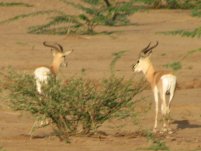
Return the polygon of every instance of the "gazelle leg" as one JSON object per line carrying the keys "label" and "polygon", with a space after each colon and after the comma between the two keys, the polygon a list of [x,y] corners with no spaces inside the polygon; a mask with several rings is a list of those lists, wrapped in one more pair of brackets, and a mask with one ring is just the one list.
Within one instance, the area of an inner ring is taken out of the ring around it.
{"label": "gazelle leg", "polygon": [[176,78],[171,81],[171,85],[169,90],[170,96],[169,97],[169,101],[166,108],[166,118],[168,125],[168,133],[170,133],[171,135],[172,131],[169,125],[170,125],[170,112],[171,102],[173,98],[176,85]]}
{"label": "gazelle leg", "polygon": [[157,88],[154,88],[154,92],[155,106],[155,120],[154,125],[153,132],[156,132],[157,131],[158,117],[158,92]]}
{"label": "gazelle leg", "polygon": [[32,138],[33,135],[32,135],[34,131],[38,128],[41,128],[47,126],[51,124],[51,120],[47,118],[46,118],[42,120],[40,119],[36,119],[36,120],[32,126],[32,127],[29,133],[30,134],[30,138]]}
{"label": "gazelle leg", "polygon": [[36,88],[39,94],[43,93],[42,92],[41,88],[42,86],[40,81],[38,80],[36,80]]}
{"label": "gazelle leg", "polygon": [[33,135],[33,133],[37,127],[39,121],[37,119],[32,126],[32,127],[29,133],[30,137],[31,139]]}
{"label": "gazelle leg", "polygon": [[163,121],[163,130],[161,131],[165,131],[163,132],[167,131],[167,128],[168,126],[166,122],[167,120],[167,113],[168,107],[166,103],[166,94],[165,93],[161,93],[162,104],[161,105],[161,110]]}
{"label": "gazelle leg", "polygon": [[170,95],[168,105],[167,114],[170,114],[170,110],[171,102],[173,98],[176,84],[176,80],[175,83],[173,83],[170,89]]}
{"label": "gazelle leg", "polygon": [[[169,126],[170,124],[170,120],[171,116],[170,118],[170,112],[171,102],[173,98],[176,84],[176,80],[175,83],[174,82],[170,90],[170,94],[169,101],[167,106],[167,110],[166,115],[167,113],[167,120]],[[172,131],[170,127],[168,127],[168,130],[171,135]]]}

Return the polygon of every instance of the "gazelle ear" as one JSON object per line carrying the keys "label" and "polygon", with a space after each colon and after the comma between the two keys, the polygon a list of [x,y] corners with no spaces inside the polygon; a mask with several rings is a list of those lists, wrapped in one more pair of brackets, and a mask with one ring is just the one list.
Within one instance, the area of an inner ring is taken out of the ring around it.
{"label": "gazelle ear", "polygon": [[74,50],[70,50],[72,51],[68,51],[64,53],[64,56],[66,56],[72,53]]}

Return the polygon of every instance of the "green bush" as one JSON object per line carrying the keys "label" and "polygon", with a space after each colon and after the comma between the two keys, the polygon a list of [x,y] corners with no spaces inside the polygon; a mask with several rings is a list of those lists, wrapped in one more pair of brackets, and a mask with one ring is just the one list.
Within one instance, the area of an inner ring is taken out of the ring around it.
{"label": "green bush", "polygon": [[10,102],[12,109],[23,111],[27,111],[34,115],[38,119],[50,119],[53,127],[57,135],[63,140],[68,140],[71,135],[83,134],[86,135],[96,132],[99,127],[106,121],[112,118],[114,114],[118,112],[124,108],[128,103],[132,102],[135,96],[142,91],[144,87],[141,82],[135,83],[131,80],[127,80],[123,78],[118,78],[113,75],[99,82],[90,81],[80,77],[74,77],[69,79],[65,82],[63,82],[54,78],[50,78],[48,84],[43,86],[43,95],[39,95],[36,90],[35,86],[35,81],[33,77],[27,74],[20,74],[13,72],[9,72],[6,77],[5,84],[10,93],[9,94]]}
{"label": "green bush", "polygon": [[178,9],[196,9],[200,8],[199,9],[201,8],[199,7],[201,2],[198,0],[137,0],[138,2],[142,2],[149,5],[150,6],[152,6],[154,8],[163,8]]}
{"label": "green bush", "polygon": [[182,67],[181,62],[177,61],[164,65],[166,68],[170,68],[175,71],[180,70]]}
{"label": "green bush", "polygon": [[[61,15],[57,16],[51,18],[50,22],[44,25],[36,26],[29,28],[29,33],[42,34],[66,34],[73,33],[90,34],[94,34],[95,32],[95,27],[99,25],[125,25],[129,23],[128,16],[136,12],[138,9],[133,6],[134,2],[134,0],[130,0],[127,2],[118,2],[114,0],[83,0],[80,2],[75,2],[68,0],[59,0],[65,4],[70,5],[79,10],[80,14],[76,15],[69,15],[65,13]],[[58,27],[58,26],[55,25],[63,24],[68,24],[64,26],[62,25]]]}
{"label": "green bush", "polygon": [[26,3],[16,2],[0,2],[0,7],[17,7],[15,6],[24,7],[32,7],[34,6]]}
{"label": "green bush", "polygon": [[169,35],[179,35],[184,37],[199,38],[201,37],[201,27],[197,27],[199,28],[196,28],[192,30],[177,30],[173,31],[161,32],[162,34]]}
{"label": "green bush", "polygon": [[138,148],[138,150],[142,150],[144,151],[144,150],[159,151],[170,151],[170,149],[167,145],[165,141],[159,136],[158,136],[152,132],[151,131],[143,130],[140,132],[141,135],[147,138],[147,140],[151,143],[149,143],[150,145],[148,147],[144,148]]}
{"label": "green bush", "polygon": [[[92,34],[96,33],[94,28],[100,25],[110,25],[108,26],[117,25],[126,25],[130,23],[128,17],[130,15],[134,13],[139,10],[138,7],[134,7],[135,0],[129,0],[124,2],[113,0],[82,0],[78,2],[70,0],[58,0],[64,4],[72,6],[80,12],[78,15],[70,15],[63,11],[55,9],[55,10],[44,10],[32,12],[30,13],[17,15],[6,20],[0,21],[0,24],[6,23],[24,18],[48,14],[52,14],[49,21],[45,24],[41,25],[35,25],[28,28],[28,33],[37,34],[59,34],[61,35],[73,33],[84,34]],[[18,6],[35,7],[25,3],[7,3],[1,2],[0,6]]]}

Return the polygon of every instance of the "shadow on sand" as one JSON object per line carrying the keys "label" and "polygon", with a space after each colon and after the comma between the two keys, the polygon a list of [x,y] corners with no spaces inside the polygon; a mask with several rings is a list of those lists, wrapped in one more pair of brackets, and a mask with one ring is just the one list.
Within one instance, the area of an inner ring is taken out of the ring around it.
{"label": "shadow on sand", "polygon": [[176,120],[171,123],[173,124],[177,124],[177,129],[181,129],[192,128],[201,128],[201,125],[197,124],[192,124],[188,121],[190,120]]}

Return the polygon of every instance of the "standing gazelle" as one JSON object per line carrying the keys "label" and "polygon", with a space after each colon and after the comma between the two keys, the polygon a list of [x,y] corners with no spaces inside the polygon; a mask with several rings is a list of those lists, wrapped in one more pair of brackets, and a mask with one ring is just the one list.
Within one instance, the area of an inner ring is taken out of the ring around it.
{"label": "standing gazelle", "polygon": [[[39,94],[42,95],[42,86],[45,84],[47,84],[48,80],[50,77],[51,76],[55,76],[55,78],[57,74],[61,65],[63,64],[63,65],[67,66],[66,56],[70,54],[73,50],[65,52],[64,52],[63,48],[60,44],[56,43],[51,44],[46,42],[43,42],[43,45],[51,48],[52,53],[53,55],[53,59],[52,63],[50,67],[46,67],[44,66],[36,68],[34,72],[34,76],[36,81],[36,88]],[[37,126],[39,128],[49,124],[50,122],[50,120],[49,119],[39,120],[39,119],[35,121],[30,132],[31,136],[33,131]]]}
{"label": "standing gazelle", "polygon": [[[169,117],[171,100],[173,99],[176,83],[176,76],[169,72],[163,71],[156,71],[150,59],[150,57],[152,53],[152,49],[153,49],[158,46],[158,42],[153,46],[150,47],[151,43],[150,41],[149,45],[142,50],[141,51],[139,55],[139,59],[136,64],[132,66],[134,71],[137,72],[138,72],[142,71],[145,76],[147,80],[150,84],[154,94],[155,104],[155,120],[154,127],[153,131],[156,132],[157,127],[158,111],[159,105],[159,101],[158,97],[160,96],[161,100],[162,100],[161,105],[161,111],[163,118],[163,131],[165,131],[169,130],[167,124],[166,126],[166,121],[167,119],[169,123]],[[166,103],[166,95],[170,95],[168,103]]]}
{"label": "standing gazelle", "polygon": [[64,53],[63,48],[60,44],[54,43],[55,44],[50,44],[46,42],[43,42],[43,45],[51,48],[51,49],[53,56],[53,61],[51,66],[49,67],[40,67],[36,68],[34,72],[34,76],[36,80],[36,87],[39,94],[43,93],[42,92],[41,87],[42,89],[42,84],[46,84],[50,75],[56,76],[59,70],[61,64],[62,65],[67,66],[66,57],[68,55],[73,52],[71,51],[73,50],[65,52]]}

